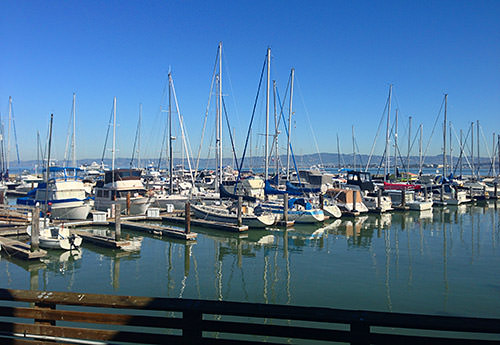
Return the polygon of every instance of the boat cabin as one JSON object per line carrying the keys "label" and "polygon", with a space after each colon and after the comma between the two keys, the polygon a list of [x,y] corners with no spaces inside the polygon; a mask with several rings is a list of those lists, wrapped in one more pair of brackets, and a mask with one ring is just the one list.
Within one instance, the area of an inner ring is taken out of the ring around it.
{"label": "boat cabin", "polygon": [[372,180],[371,178],[371,174],[369,172],[353,171],[348,171],[347,174],[347,184],[359,186],[359,187],[362,191],[366,191],[373,192],[375,189],[375,185]]}
{"label": "boat cabin", "polygon": [[142,171],[138,169],[116,169],[114,170],[105,172],[105,178],[104,182],[105,184],[114,182],[118,181],[135,180],[140,180]]}

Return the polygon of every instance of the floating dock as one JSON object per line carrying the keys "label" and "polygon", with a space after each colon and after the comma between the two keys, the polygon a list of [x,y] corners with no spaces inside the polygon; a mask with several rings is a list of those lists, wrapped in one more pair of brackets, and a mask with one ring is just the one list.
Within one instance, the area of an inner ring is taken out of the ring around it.
{"label": "floating dock", "polygon": [[42,258],[46,256],[47,252],[44,250],[40,249],[36,251],[31,251],[31,246],[23,242],[4,237],[0,237],[0,243],[1,249],[11,256],[17,258],[25,260],[34,260]]}
{"label": "floating dock", "polygon": [[[122,220],[120,223],[122,228],[137,231],[143,231],[154,234],[158,235],[171,237],[179,239],[188,240],[195,240],[198,234],[193,232],[187,233],[182,230],[164,226],[158,225],[138,223],[127,221]],[[109,222],[114,225],[114,222]],[[190,222],[193,223],[193,221]]]}
{"label": "floating dock", "polygon": [[[234,224],[206,220],[196,219],[190,219],[191,225],[211,228],[219,230],[234,232],[239,232],[248,231],[248,226],[244,225],[239,226]],[[163,216],[162,221],[174,223],[179,224],[185,224],[185,220],[183,217],[169,216]]]}
{"label": "floating dock", "polygon": [[99,246],[108,248],[115,249],[125,250],[133,245],[132,241],[127,240],[123,240],[117,241],[114,238],[95,234],[87,231],[77,230],[72,230],[72,234],[73,233],[81,237],[86,241],[94,244]]}

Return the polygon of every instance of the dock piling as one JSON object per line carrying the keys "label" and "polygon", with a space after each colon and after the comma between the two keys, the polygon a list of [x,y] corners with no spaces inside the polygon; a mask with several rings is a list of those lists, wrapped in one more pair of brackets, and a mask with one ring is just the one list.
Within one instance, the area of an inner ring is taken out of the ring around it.
{"label": "dock piling", "polygon": [[240,226],[242,225],[242,196],[238,196],[237,214],[237,225]]}
{"label": "dock piling", "polygon": [[324,196],[321,192],[319,195],[319,199],[320,209],[323,210],[324,210]]}
{"label": "dock piling", "polygon": [[121,205],[118,203],[117,203],[113,206],[115,206],[115,240],[118,241],[120,240],[121,234]]}
{"label": "dock piling", "polygon": [[128,192],[126,198],[126,214],[129,215],[130,215],[131,201],[131,194],[132,193]]}
{"label": "dock piling", "polygon": [[283,203],[283,221],[284,219],[285,225],[288,221],[288,193],[286,193],[284,194]]}
{"label": "dock piling", "polygon": [[352,211],[353,213],[357,212],[357,191],[355,190],[353,190],[353,204]]}
{"label": "dock piling", "polygon": [[498,198],[498,193],[497,195],[498,187],[498,182],[495,181],[494,184],[494,194],[493,198],[496,199]]}
{"label": "dock piling", "polygon": [[34,252],[39,250],[39,227],[40,225],[39,220],[40,210],[38,206],[35,206],[32,217],[31,241],[31,251]]}
{"label": "dock piling", "polygon": [[191,217],[190,203],[189,201],[185,203],[185,233],[188,234],[190,233]]}
{"label": "dock piling", "polygon": [[440,200],[443,204],[444,200],[444,184],[441,184],[440,193]]}
{"label": "dock piling", "polygon": [[379,210],[381,209],[381,202],[382,190],[379,188],[377,191],[377,205],[376,205]]}
{"label": "dock piling", "polygon": [[407,189],[403,188],[401,194],[401,206],[404,208],[406,205],[406,190]]}

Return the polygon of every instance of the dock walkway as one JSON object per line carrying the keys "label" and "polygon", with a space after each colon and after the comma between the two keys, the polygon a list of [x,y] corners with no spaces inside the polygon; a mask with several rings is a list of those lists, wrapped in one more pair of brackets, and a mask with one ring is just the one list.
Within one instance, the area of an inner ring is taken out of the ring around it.
{"label": "dock walkway", "polygon": [[[239,226],[235,224],[225,223],[213,221],[197,219],[190,218],[191,225],[212,228],[219,230],[234,232],[239,232],[248,231],[248,226],[244,225]],[[184,224],[186,219],[182,217],[170,216],[163,216],[161,221],[168,222],[179,224]]]}
{"label": "dock walkway", "polygon": [[[190,232],[188,233],[182,230],[174,228],[161,225],[138,223],[130,221],[123,221],[123,219],[120,223],[122,228],[137,231],[143,231],[154,234],[159,235],[171,237],[179,239],[188,240],[195,240],[197,237],[197,233]],[[114,222],[110,222],[110,224],[114,225]]]}
{"label": "dock walkway", "polygon": [[32,260],[39,259],[46,256],[47,254],[46,250],[39,249],[36,251],[31,251],[31,247],[27,244],[10,238],[0,237],[0,245],[2,249],[10,256],[25,260]]}

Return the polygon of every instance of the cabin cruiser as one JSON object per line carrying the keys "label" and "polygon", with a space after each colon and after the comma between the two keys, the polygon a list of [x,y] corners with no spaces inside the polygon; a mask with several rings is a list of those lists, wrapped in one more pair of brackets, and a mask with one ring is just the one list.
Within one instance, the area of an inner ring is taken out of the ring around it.
{"label": "cabin cruiser", "polygon": [[39,182],[37,187],[28,193],[27,197],[18,198],[16,204],[21,205],[34,206],[40,203],[42,211],[49,213],[51,218],[58,219],[85,220],[89,213],[93,203],[92,199],[87,196],[82,180],[78,173],[81,169],[66,167],[50,167],[48,182]]}
{"label": "cabin cruiser", "polygon": [[95,190],[95,208],[100,211],[106,211],[112,208],[114,204],[120,203],[122,213],[132,215],[144,215],[149,207],[155,200],[152,194],[147,192],[141,180],[141,170],[137,169],[116,169],[111,171],[106,171],[104,181],[98,181]]}
{"label": "cabin cruiser", "polygon": [[391,197],[386,194],[382,194],[378,187],[372,180],[370,172],[352,171],[348,171],[346,178],[346,183],[351,186],[357,186],[362,192],[363,201],[371,213],[372,212],[383,213],[392,210],[392,204]]}
{"label": "cabin cruiser", "polygon": [[327,191],[324,197],[335,201],[337,205],[343,214],[347,213],[358,212],[363,213],[368,212],[368,207],[364,204],[361,193],[358,189],[337,188],[332,188]]}

